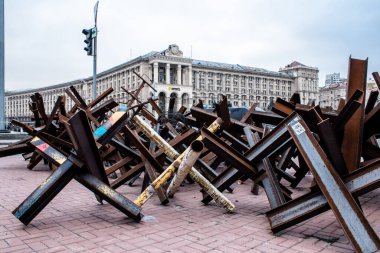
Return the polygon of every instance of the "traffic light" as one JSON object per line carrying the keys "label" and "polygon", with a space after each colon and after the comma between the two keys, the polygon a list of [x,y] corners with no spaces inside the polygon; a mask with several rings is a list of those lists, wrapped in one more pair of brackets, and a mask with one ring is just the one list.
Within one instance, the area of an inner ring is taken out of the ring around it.
{"label": "traffic light", "polygon": [[92,45],[93,40],[96,35],[95,32],[95,28],[91,28],[89,29],[83,29],[82,32],[86,37],[87,38],[83,41],[86,43],[86,48],[85,46],[84,50],[87,51],[87,55],[93,55],[93,43]]}

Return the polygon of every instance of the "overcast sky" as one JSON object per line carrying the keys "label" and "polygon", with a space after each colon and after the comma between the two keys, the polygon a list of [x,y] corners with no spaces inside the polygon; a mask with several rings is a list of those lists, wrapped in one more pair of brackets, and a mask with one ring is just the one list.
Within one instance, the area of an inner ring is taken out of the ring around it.
{"label": "overcast sky", "polygon": [[[369,58],[368,77],[375,71],[380,71],[380,1],[354,0],[329,1],[325,0],[311,1],[261,1],[247,0],[235,1],[214,0],[171,1],[167,0],[151,1],[100,0],[98,16],[98,72],[105,70],[151,51],[160,51],[167,48],[168,44],[177,44],[187,57],[191,56],[195,59],[206,60],[259,67],[275,71],[295,60],[307,65],[320,68],[320,86],[324,84],[326,73],[340,72],[343,77],[347,76],[349,56],[360,59]],[[93,11],[95,0],[5,0],[5,90],[17,90],[52,85],[92,76],[92,60],[83,49],[85,45],[81,29],[93,27]]]}

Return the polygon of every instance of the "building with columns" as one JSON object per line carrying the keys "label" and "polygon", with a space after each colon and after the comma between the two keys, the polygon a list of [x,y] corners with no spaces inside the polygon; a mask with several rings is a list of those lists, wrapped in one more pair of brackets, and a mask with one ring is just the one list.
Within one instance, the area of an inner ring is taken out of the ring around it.
{"label": "building with columns", "polygon": [[[128,96],[121,87],[131,91],[136,89],[140,81],[135,72],[152,82],[157,92],[146,86],[138,96],[143,100],[151,96],[158,97],[160,108],[164,111],[168,110],[169,98],[176,97],[176,104],[174,110],[178,109],[182,106],[189,108],[194,104],[202,100],[203,104],[211,107],[225,95],[233,107],[242,106],[248,107],[257,102],[261,108],[267,108],[271,101],[281,98],[288,100],[295,91],[301,93],[302,102],[307,103],[309,99],[314,99],[318,90],[318,69],[294,62],[277,72],[254,67],[192,59],[184,57],[178,45],[173,44],[164,50],[159,52],[153,51],[97,74],[97,96],[111,86],[115,91],[108,96],[118,102],[126,102]],[[5,98],[6,120],[8,124],[12,118],[26,122],[30,121],[31,113],[29,109],[30,96],[36,92],[40,93],[44,99],[46,111],[50,112],[58,96],[65,94],[64,90],[72,85],[78,90],[80,94],[87,102],[91,102],[92,86],[92,76],[60,84],[41,88],[18,91],[8,91]],[[73,103],[67,95],[67,108],[71,108]]]}
{"label": "building with columns", "polygon": [[281,73],[286,73],[293,76],[294,80],[294,85],[292,85],[291,93],[300,93],[301,103],[306,104],[310,101],[314,101],[317,105],[319,102],[319,72],[318,68],[314,67],[310,67],[300,63],[294,60],[291,64],[287,65],[283,68],[279,69]]}

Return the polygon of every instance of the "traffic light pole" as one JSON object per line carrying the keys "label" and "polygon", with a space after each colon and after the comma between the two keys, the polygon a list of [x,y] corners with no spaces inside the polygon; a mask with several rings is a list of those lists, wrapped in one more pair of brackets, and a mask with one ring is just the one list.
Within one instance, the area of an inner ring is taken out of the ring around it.
{"label": "traffic light pole", "polygon": [[[97,89],[97,82],[96,84],[97,78],[97,36],[95,36],[95,38],[93,40],[93,82],[92,87],[93,95],[92,93],[93,101],[96,97]],[[94,28],[97,34],[97,28],[95,23],[95,28]]]}
{"label": "traffic light pole", "polygon": [[98,7],[99,1],[97,1],[94,7],[94,18],[95,28],[94,26],[95,32],[95,36],[93,40],[93,90],[93,99],[97,98],[96,97],[96,93],[97,86],[96,82],[97,76],[96,69],[97,71],[97,32],[98,34],[97,27],[97,17]]}

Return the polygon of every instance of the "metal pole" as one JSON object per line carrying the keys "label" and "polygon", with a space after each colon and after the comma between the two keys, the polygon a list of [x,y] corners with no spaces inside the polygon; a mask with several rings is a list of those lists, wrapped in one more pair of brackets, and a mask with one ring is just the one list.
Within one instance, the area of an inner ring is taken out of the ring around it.
{"label": "metal pole", "polygon": [[[95,101],[96,97],[96,88],[97,90],[96,80],[97,72],[96,74],[97,54],[97,35],[94,39],[93,44],[94,55],[93,56],[93,98]],[[96,23],[95,25],[95,31],[97,30]]]}
{"label": "metal pole", "polygon": [[4,61],[5,57],[4,46],[4,0],[0,0],[0,131],[5,129],[5,121],[4,94],[4,80],[5,82],[4,73]]}
{"label": "metal pole", "polygon": [[99,1],[97,1],[94,7],[94,18],[95,28],[94,26],[95,31],[95,35],[93,47],[94,47],[93,53],[93,60],[94,58],[93,66],[92,85],[92,99],[95,99],[96,97],[96,56],[97,54],[96,49],[97,45],[98,29],[96,25],[98,17],[98,9]]}
{"label": "metal pole", "polygon": [[94,25],[95,33],[95,37],[93,40],[93,99],[97,98],[96,97],[96,88],[97,90],[96,80],[97,72],[96,74],[97,58],[97,37],[98,33],[97,28],[97,17],[98,7],[99,1],[97,1],[94,7],[94,19],[95,27]]}

